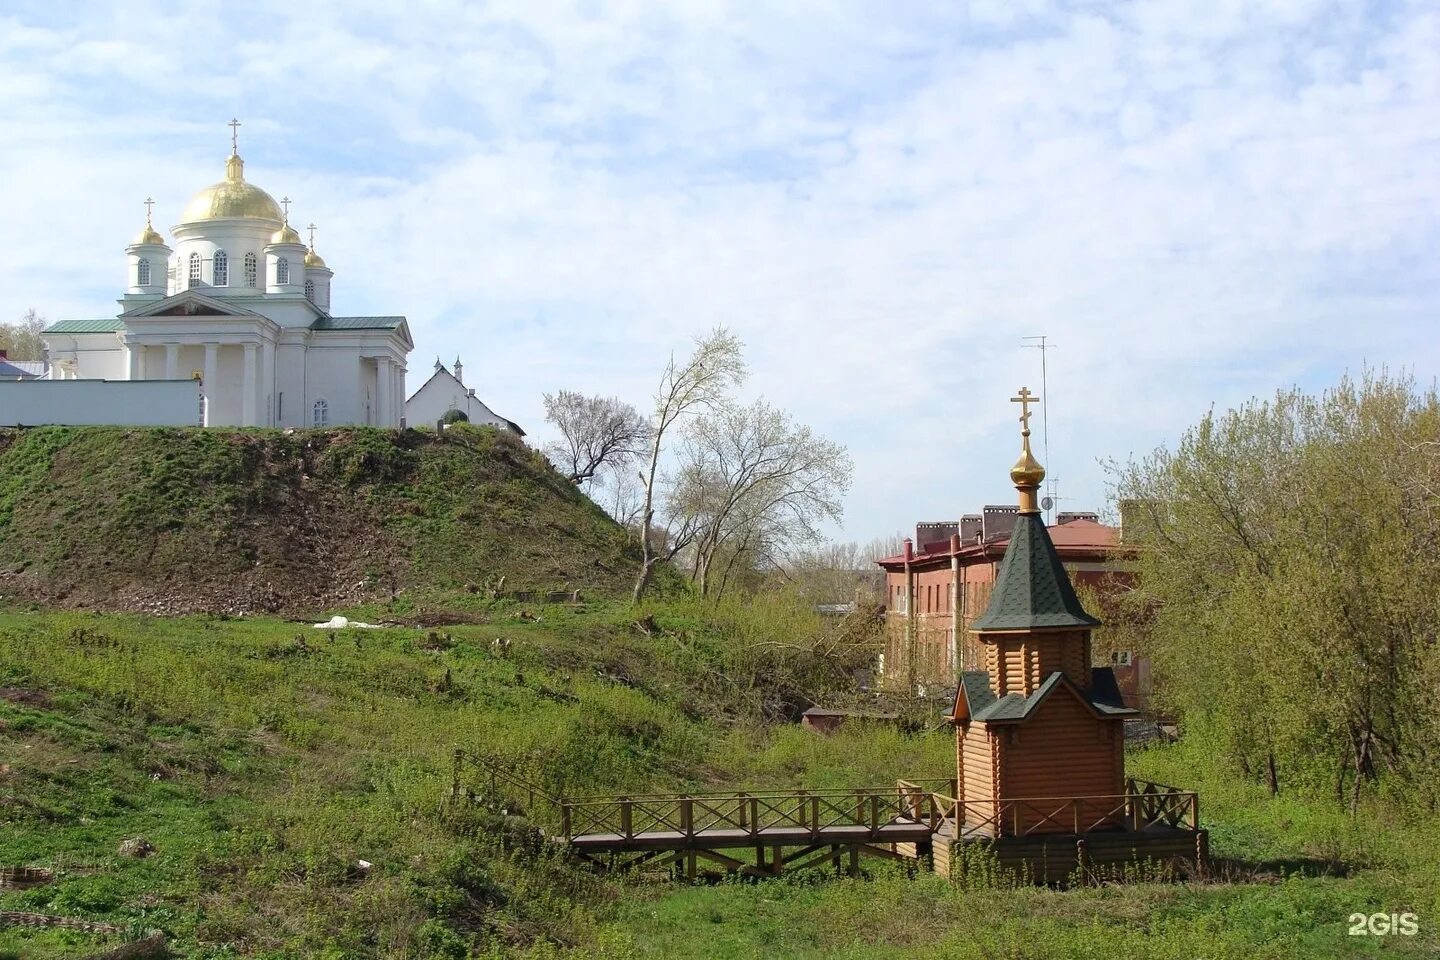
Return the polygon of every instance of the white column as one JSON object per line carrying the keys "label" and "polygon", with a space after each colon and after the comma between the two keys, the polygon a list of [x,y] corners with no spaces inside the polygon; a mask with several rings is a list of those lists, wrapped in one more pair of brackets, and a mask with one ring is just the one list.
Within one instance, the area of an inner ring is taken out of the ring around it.
{"label": "white column", "polygon": [[242,418],[241,422],[243,426],[256,426],[257,376],[257,352],[258,344],[252,343],[244,343],[244,367],[242,393]]}
{"label": "white column", "polygon": [[377,388],[378,394],[376,408],[376,424],[382,426],[391,426],[392,403],[391,399],[393,382],[390,357],[377,357]]}
{"label": "white column", "polygon": [[170,380],[178,379],[178,371],[179,343],[166,343],[165,348],[165,379]]}
{"label": "white column", "polygon": [[264,418],[264,424],[268,426],[276,425],[275,414],[275,344],[267,339],[262,344],[262,361],[261,392],[265,403]]}
{"label": "white column", "polygon": [[215,425],[212,399],[218,391],[218,343],[206,343],[202,386],[204,394],[207,399],[206,406],[206,427]]}
{"label": "white column", "polygon": [[394,366],[396,387],[394,394],[395,416],[395,422],[398,426],[404,418],[404,406],[406,398],[405,391],[405,368],[399,364]]}
{"label": "white column", "polygon": [[[144,349],[142,344],[130,342],[127,346],[128,360],[128,380],[144,380]],[[65,368],[60,366],[61,379],[65,378]]]}

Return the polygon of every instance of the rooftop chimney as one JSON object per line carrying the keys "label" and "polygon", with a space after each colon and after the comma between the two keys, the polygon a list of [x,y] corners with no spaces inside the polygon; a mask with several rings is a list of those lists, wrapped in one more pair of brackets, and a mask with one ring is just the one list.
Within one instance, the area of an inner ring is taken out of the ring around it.
{"label": "rooftop chimney", "polygon": [[983,508],[982,529],[983,540],[989,541],[999,536],[1008,536],[1014,527],[1019,513],[1019,507],[1015,505],[987,505]]}

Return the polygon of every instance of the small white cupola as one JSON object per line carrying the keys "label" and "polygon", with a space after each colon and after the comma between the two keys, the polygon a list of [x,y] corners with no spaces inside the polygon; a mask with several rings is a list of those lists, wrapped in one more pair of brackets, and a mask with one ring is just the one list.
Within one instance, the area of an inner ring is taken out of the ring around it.
{"label": "small white cupola", "polygon": [[145,200],[147,210],[145,227],[126,248],[128,274],[126,288],[127,296],[146,297],[163,297],[166,292],[168,263],[171,250],[162,237],[153,227],[151,213],[154,202],[150,197]]}
{"label": "small white cupola", "polygon": [[303,293],[305,280],[305,267],[304,263],[306,248],[299,234],[288,222],[288,209],[291,202],[287,195],[280,201],[285,209],[280,229],[273,233],[265,247],[266,265],[266,292],[270,294]]}
{"label": "small white cupola", "polygon": [[315,224],[311,223],[308,228],[309,232],[309,245],[303,259],[305,270],[304,291],[308,299],[316,306],[328,311],[331,304],[331,283],[333,273],[315,249]]}
{"label": "small white cupola", "polygon": [[463,385],[463,370],[460,358],[459,359],[458,354],[453,367],[453,375],[457,381]]}

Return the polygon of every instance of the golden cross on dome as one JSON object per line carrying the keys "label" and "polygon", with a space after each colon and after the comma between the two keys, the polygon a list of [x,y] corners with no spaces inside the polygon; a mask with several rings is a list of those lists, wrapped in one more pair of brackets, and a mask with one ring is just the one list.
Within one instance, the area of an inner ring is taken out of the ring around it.
{"label": "golden cross on dome", "polygon": [[147,208],[147,226],[151,224],[152,209],[155,202],[152,197],[147,197],[144,202]]}
{"label": "golden cross on dome", "polygon": [[312,250],[314,249],[314,238],[316,226],[313,222],[308,226],[309,238],[309,245]]}
{"label": "golden cross on dome", "polygon": [[283,196],[280,202],[284,208],[285,221],[288,225],[288,218],[289,206],[292,201],[288,196]]}
{"label": "golden cross on dome", "polygon": [[238,127],[242,125],[238,118],[232,118],[228,125],[232,128],[232,154],[238,154]]}
{"label": "golden cross on dome", "polygon": [[1022,412],[1019,419],[1022,425],[1022,434],[1029,436],[1029,419],[1032,414],[1029,408],[1030,403],[1039,403],[1040,397],[1033,395],[1028,387],[1022,387],[1019,391],[1017,396],[1010,398],[1010,402],[1020,403],[1022,407]]}

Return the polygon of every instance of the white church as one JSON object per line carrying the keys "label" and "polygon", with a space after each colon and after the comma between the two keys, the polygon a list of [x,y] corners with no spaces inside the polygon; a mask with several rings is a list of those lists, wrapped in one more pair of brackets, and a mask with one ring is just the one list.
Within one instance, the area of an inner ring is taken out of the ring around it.
{"label": "white church", "polygon": [[[313,224],[308,245],[289,223],[289,198],[279,201],[246,179],[233,132],[231,154],[226,161],[224,179],[195,193],[172,228],[173,246],[153,228],[147,206],[146,226],[126,248],[128,280],[116,317],[62,320],[42,331],[49,359],[49,380],[112,380],[114,401],[89,391],[90,403],[124,403],[124,396],[140,397],[140,390],[123,391],[113,381],[182,381],[190,381],[192,420],[208,426],[320,427],[345,424],[400,426],[405,417],[406,358],[414,346],[405,316],[337,317],[330,312],[333,273],[315,249]],[[130,411],[119,410],[109,423],[139,422]],[[48,395],[64,392],[49,386]]]}

